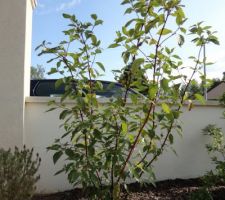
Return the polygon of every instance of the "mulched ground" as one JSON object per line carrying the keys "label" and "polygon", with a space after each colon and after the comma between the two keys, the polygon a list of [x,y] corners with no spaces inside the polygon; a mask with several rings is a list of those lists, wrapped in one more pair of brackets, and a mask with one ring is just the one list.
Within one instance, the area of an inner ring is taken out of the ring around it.
{"label": "mulched ground", "polygon": [[[150,185],[144,187],[140,187],[140,185],[136,183],[131,184],[128,186],[130,191],[129,194],[123,193],[122,195],[122,199],[125,200],[189,200],[190,198],[190,194],[198,190],[198,189],[201,185],[201,183],[200,179],[189,179],[187,180],[177,179],[175,180],[169,180],[158,182],[156,188]],[[36,196],[31,200],[85,200],[85,198],[82,198],[82,191],[79,189],[75,189],[75,190],[58,193],[49,195],[37,196]],[[213,199],[216,200],[225,200],[225,185],[219,185],[213,188],[212,189]]]}

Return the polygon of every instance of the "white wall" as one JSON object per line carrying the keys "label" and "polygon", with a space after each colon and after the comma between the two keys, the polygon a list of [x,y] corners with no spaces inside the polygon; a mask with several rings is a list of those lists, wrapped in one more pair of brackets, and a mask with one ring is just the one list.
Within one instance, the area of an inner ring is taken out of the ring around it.
{"label": "white wall", "polygon": [[1,0],[0,3],[0,93],[0,146],[5,148],[12,147],[15,145],[22,146],[23,142],[24,118],[25,96],[29,95],[29,86],[31,51],[31,41],[32,19],[32,12],[34,0]]}
{"label": "white wall", "polygon": [[[203,175],[207,170],[211,169],[210,160],[205,148],[208,138],[202,135],[202,129],[209,124],[217,124],[225,130],[225,125],[224,120],[221,119],[223,108],[217,105],[217,103],[211,103],[206,106],[195,106],[193,110],[187,112],[187,108],[184,108],[184,113],[182,117],[183,125],[183,138],[177,137],[174,147],[178,155],[177,157],[171,150],[161,156],[155,165],[156,174],[158,180],[180,178],[191,178]],[[54,176],[53,173],[60,169],[63,163],[58,164],[54,167],[52,160],[52,154],[46,151],[47,146],[53,143],[54,139],[62,134],[64,130],[59,130],[60,121],[58,119],[58,111],[45,112],[48,108],[47,103],[50,98],[36,97],[29,97],[26,102],[25,123],[25,143],[31,147],[35,147],[35,150],[39,152],[42,158],[42,162],[40,170],[41,175],[41,179],[38,184],[38,191],[44,193],[59,191],[71,188],[68,183],[65,176]]]}
{"label": "white wall", "polygon": [[202,130],[204,128],[209,124],[216,124],[220,127],[225,131],[225,126],[224,119],[221,119],[223,108],[216,106],[196,106],[193,110],[189,111],[185,110],[181,118],[183,125],[183,138],[177,137],[174,147],[178,155],[177,156],[170,151],[164,154],[160,157],[158,162],[155,167],[157,177],[161,180],[165,179],[178,178],[188,178],[197,177],[204,174],[208,170],[212,169],[211,161],[210,160],[205,147],[205,144],[209,142],[209,138],[203,135]]}
{"label": "white wall", "polygon": [[25,115],[25,136],[24,140],[26,145],[31,148],[34,147],[34,150],[40,154],[42,160],[41,164],[40,169],[41,178],[38,183],[38,192],[42,193],[46,193],[58,191],[62,191],[66,189],[71,188],[70,187],[66,180],[65,176],[60,175],[58,176],[54,176],[54,173],[59,170],[62,165],[58,165],[54,166],[52,159],[52,154],[46,150],[46,147],[52,144],[55,138],[59,137],[63,131],[59,130],[60,121],[58,119],[58,112],[56,111],[49,112],[45,112],[48,108],[46,98],[40,98],[46,100],[43,102],[26,102]]}

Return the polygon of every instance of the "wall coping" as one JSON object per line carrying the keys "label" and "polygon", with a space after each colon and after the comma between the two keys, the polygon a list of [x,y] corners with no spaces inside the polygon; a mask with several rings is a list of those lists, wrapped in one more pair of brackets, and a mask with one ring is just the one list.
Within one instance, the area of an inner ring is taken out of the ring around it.
{"label": "wall coping", "polygon": [[[50,101],[55,100],[56,102],[60,102],[61,97],[44,97],[28,96],[30,97],[26,97],[25,100],[26,103],[43,103],[47,104]],[[218,107],[222,107],[219,103],[218,101],[212,100],[210,101],[206,101],[206,103],[205,104],[201,104],[201,103],[197,101],[193,101],[194,106],[199,106],[212,107],[210,106]],[[99,103],[107,103],[108,101],[108,99],[106,98],[99,98]],[[65,100],[64,103],[73,104],[74,102],[75,101],[69,100]],[[188,105],[190,103],[186,102],[185,101],[184,105]],[[130,99],[130,102],[128,99],[128,103],[132,103]]]}

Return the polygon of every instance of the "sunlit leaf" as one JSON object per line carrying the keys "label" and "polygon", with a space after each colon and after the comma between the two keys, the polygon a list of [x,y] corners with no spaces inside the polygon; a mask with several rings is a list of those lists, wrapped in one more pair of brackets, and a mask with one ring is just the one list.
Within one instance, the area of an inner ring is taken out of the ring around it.
{"label": "sunlit leaf", "polygon": [[168,114],[171,112],[170,108],[166,103],[162,103],[162,105],[161,105],[164,112]]}
{"label": "sunlit leaf", "polygon": [[160,29],[157,33],[157,34],[162,35],[166,35],[171,33],[172,31],[169,29],[163,28],[165,29]]}
{"label": "sunlit leaf", "polygon": [[196,101],[197,99],[200,103],[205,104],[205,98],[200,94],[196,94],[194,95],[196,99]]}
{"label": "sunlit leaf", "polygon": [[96,62],[97,65],[104,71],[105,71],[105,69],[104,65],[100,62]]}

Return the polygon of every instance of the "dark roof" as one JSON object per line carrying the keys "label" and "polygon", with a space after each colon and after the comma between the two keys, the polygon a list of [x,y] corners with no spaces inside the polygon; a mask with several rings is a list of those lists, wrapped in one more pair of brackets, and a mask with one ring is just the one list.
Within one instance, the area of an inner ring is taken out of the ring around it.
{"label": "dark roof", "polygon": [[223,83],[225,83],[225,81],[219,81],[215,83],[213,87],[211,87],[208,91],[207,89],[207,94],[209,92],[218,86]]}

